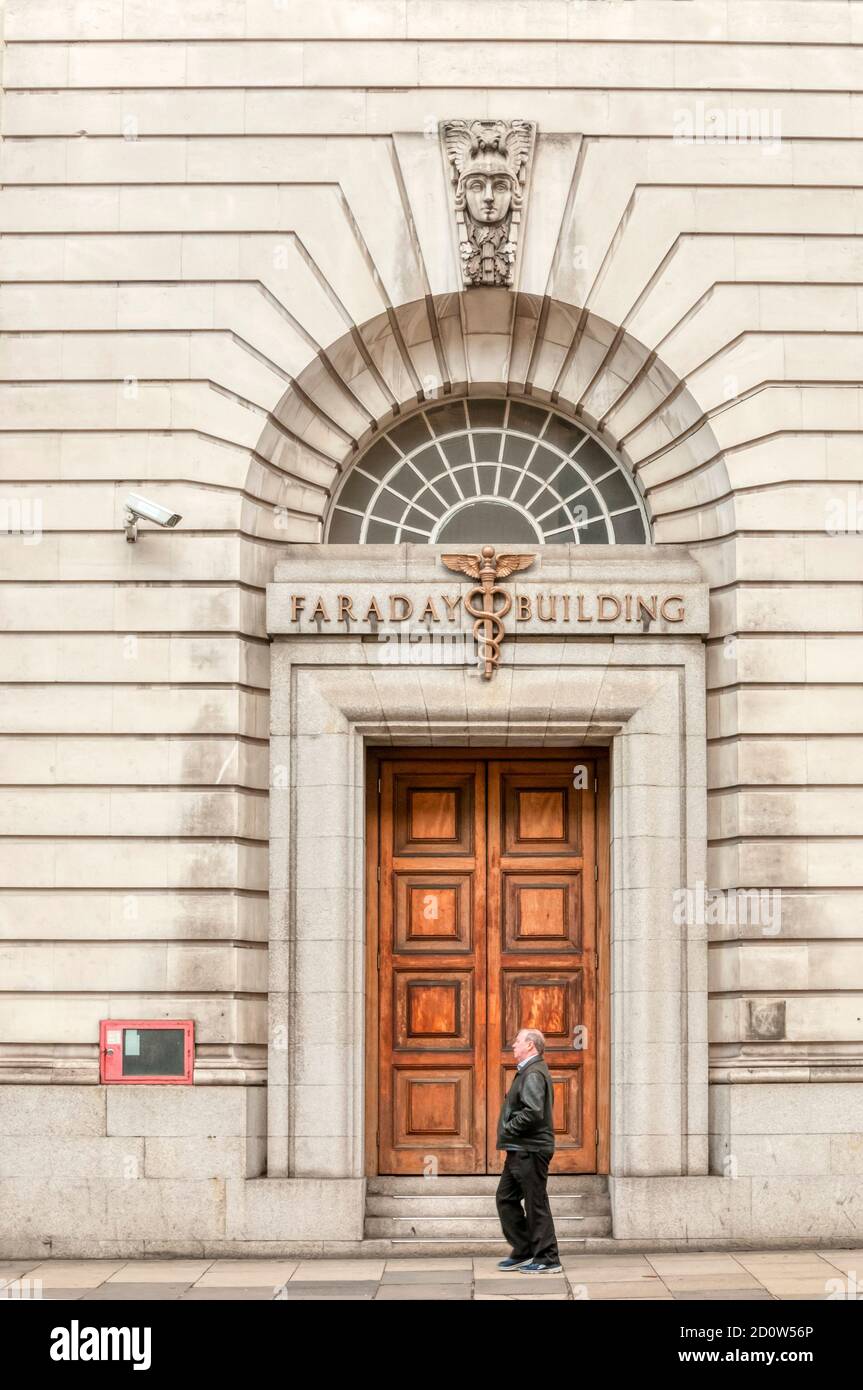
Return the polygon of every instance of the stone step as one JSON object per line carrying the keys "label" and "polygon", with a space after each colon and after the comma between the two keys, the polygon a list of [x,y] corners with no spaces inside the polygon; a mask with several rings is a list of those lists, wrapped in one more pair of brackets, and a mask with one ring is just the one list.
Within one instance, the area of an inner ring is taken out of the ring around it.
{"label": "stone step", "polygon": [[[433,1216],[379,1217],[366,1215],[364,1233],[366,1238],[437,1240],[488,1240],[492,1242],[501,1240],[501,1229],[497,1217],[457,1217]],[[611,1218],[595,1216],[581,1219],[570,1217],[555,1218],[555,1228],[559,1239],[611,1235]]]}
{"label": "stone step", "polygon": [[[430,1178],[402,1176],[388,1176],[368,1178],[367,1193],[371,1195],[413,1195],[420,1196],[443,1195],[494,1195],[500,1180],[499,1175],[465,1175]],[[577,1175],[551,1175],[548,1180],[548,1190],[551,1195],[591,1195],[609,1192],[607,1175]]]}
{"label": "stone step", "polygon": [[[436,1256],[464,1256],[483,1257],[496,1260],[509,1255],[509,1247],[503,1239],[434,1239],[365,1237],[351,1253],[363,1258],[404,1258]],[[581,1239],[562,1237],[558,1232],[558,1246],[561,1256],[584,1254],[619,1252],[619,1244],[610,1236],[589,1237]],[[649,1244],[644,1249],[655,1249],[655,1244]]]}
{"label": "stone step", "polygon": [[[497,1213],[494,1196],[490,1194],[468,1195],[426,1195],[418,1196],[413,1194],[383,1195],[369,1194],[366,1200],[366,1216],[410,1217],[415,1216],[496,1218]],[[590,1216],[611,1216],[610,1198],[607,1193],[589,1194],[560,1194],[553,1191],[550,1195],[552,1211],[556,1221],[558,1217],[584,1218]]]}

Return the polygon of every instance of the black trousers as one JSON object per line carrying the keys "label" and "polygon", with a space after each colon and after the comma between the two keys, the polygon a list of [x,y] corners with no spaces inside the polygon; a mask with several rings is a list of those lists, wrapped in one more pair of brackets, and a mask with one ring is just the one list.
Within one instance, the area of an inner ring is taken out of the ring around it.
{"label": "black trousers", "polygon": [[507,1150],[504,1169],[496,1192],[496,1204],[503,1232],[516,1258],[533,1258],[548,1263],[559,1263],[556,1235],[547,1192],[547,1183],[550,1155],[524,1151]]}

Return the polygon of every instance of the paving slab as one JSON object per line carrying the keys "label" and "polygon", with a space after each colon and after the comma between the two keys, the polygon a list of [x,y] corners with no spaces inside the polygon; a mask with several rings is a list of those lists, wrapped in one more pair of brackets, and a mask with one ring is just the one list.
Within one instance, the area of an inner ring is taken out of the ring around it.
{"label": "paving slab", "polygon": [[506,1285],[498,1285],[497,1281],[488,1280],[484,1277],[477,1276],[475,1287],[477,1292],[502,1293],[509,1297],[519,1294],[559,1293],[568,1294],[568,1287],[563,1276],[547,1275],[535,1275],[522,1277],[512,1276]]}
{"label": "paving slab", "polygon": [[762,1252],[737,1252],[734,1257],[741,1266],[755,1270],[769,1268],[788,1270],[813,1268],[818,1269],[829,1263],[816,1252],[808,1251],[780,1252],[776,1251],[766,1251]]}
{"label": "paving slab", "polygon": [[[764,1280],[764,1287],[776,1298],[798,1297],[818,1301],[824,1300],[835,1301],[844,1301],[845,1290],[841,1290],[843,1297],[838,1296],[840,1291],[829,1287],[827,1281],[801,1280],[784,1280],[778,1281]],[[839,1275],[840,1281],[843,1276]]]}
{"label": "paving slab", "polygon": [[193,1284],[205,1274],[211,1265],[212,1261],[156,1260],[129,1261],[106,1281],[110,1284],[131,1283],[139,1285],[162,1282]]}
{"label": "paving slab", "polygon": [[855,1273],[859,1284],[863,1287],[863,1250],[859,1251],[850,1251],[820,1252],[821,1258],[844,1274]]}
{"label": "paving slab", "polygon": [[[285,1286],[284,1297],[285,1301],[332,1300],[372,1300],[379,1287],[378,1283],[353,1280],[340,1284],[335,1283],[329,1284],[319,1280],[308,1282],[291,1281]],[[281,1293],[278,1301],[282,1301]]]}
{"label": "paving slab", "polygon": [[618,1262],[610,1263],[599,1260],[582,1264],[574,1262],[564,1265],[565,1275],[570,1282],[637,1282],[654,1279],[658,1276],[646,1262],[641,1265],[625,1265]]}
{"label": "paving slab", "polygon": [[570,1301],[568,1295],[555,1293],[550,1294],[517,1294],[512,1296],[513,1301]]}
{"label": "paving slab", "polygon": [[720,1253],[705,1253],[681,1254],[670,1253],[646,1256],[649,1264],[660,1276],[671,1275],[699,1275],[703,1273],[746,1274],[745,1270],[733,1255]]}
{"label": "paving slab", "polygon": [[385,1263],[385,1272],[394,1271],[460,1271],[472,1273],[475,1261],[472,1256],[454,1257],[442,1257],[413,1258],[386,1258]]}
{"label": "paving slab", "polygon": [[384,1259],[347,1261],[322,1259],[317,1261],[302,1260],[290,1280],[296,1279],[305,1282],[318,1280],[343,1282],[354,1279],[362,1281],[380,1281],[384,1271],[385,1263]]}
{"label": "paving slab", "polygon": [[0,1286],[13,1280],[21,1278],[31,1270],[37,1267],[42,1261],[35,1260],[30,1262],[0,1262]]}
{"label": "paving slab", "polygon": [[471,1301],[471,1286],[463,1284],[426,1284],[380,1284],[375,1297],[375,1301],[408,1301],[412,1300],[423,1301]]}
{"label": "paving slab", "polygon": [[693,1301],[773,1301],[771,1294],[766,1289],[733,1289],[703,1290],[673,1291],[674,1300],[681,1301],[693,1300]]}
{"label": "paving slab", "polygon": [[663,1281],[670,1290],[675,1291],[714,1289],[756,1289],[764,1287],[761,1281],[741,1270],[737,1273],[719,1273],[710,1271],[693,1275],[685,1275],[667,1274],[663,1276]]}
{"label": "paving slab", "polygon": [[29,1272],[29,1278],[42,1280],[43,1289],[54,1288],[70,1288],[79,1287],[83,1289],[97,1287],[122,1268],[126,1261],[75,1261],[53,1260],[34,1266]]}
{"label": "paving slab", "polygon": [[239,1262],[235,1264],[212,1266],[194,1282],[196,1287],[209,1288],[246,1286],[277,1287],[288,1281],[298,1268],[298,1261],[287,1261],[282,1263],[270,1262],[263,1263]]}
{"label": "paving slab", "polygon": [[262,1286],[230,1287],[221,1286],[202,1289],[194,1285],[179,1296],[181,1301],[274,1301],[275,1295],[273,1290]]}
{"label": "paving slab", "polygon": [[106,1283],[84,1292],[82,1301],[123,1301],[127,1302],[171,1300],[177,1300],[190,1286],[189,1281],[170,1284],[164,1281],[152,1282],[142,1284],[124,1283],[117,1284]]}
{"label": "paving slab", "polygon": [[595,1282],[583,1284],[588,1300],[667,1299],[671,1299],[672,1295],[663,1282],[658,1278],[654,1281],[637,1283],[620,1281],[599,1283]]}
{"label": "paving slab", "polygon": [[[85,1287],[79,1286],[75,1288],[44,1288],[37,1299],[32,1301],[80,1301],[89,1290]],[[0,1298],[4,1297],[0,1291]],[[19,1301],[31,1301],[23,1299]]]}

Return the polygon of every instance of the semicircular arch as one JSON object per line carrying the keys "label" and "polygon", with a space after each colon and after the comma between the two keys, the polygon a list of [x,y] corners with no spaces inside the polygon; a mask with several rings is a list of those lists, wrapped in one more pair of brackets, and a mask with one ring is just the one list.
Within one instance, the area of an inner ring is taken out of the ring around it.
{"label": "semicircular arch", "polygon": [[[351,469],[398,426],[461,401],[517,402],[576,428],[621,468],[644,519],[648,541],[690,544],[723,534],[729,528],[725,509],[734,502],[723,457],[709,418],[688,389],[652,352],[626,332],[585,310],[539,296],[476,288],[460,294],[441,295],[391,309],[360,326],[351,326],[338,340],[316,354],[270,412],[256,447],[256,469],[265,461],[282,477],[278,504],[286,517],[281,532],[285,540],[321,541],[332,529],[331,519]],[[579,539],[562,532],[551,539]]]}

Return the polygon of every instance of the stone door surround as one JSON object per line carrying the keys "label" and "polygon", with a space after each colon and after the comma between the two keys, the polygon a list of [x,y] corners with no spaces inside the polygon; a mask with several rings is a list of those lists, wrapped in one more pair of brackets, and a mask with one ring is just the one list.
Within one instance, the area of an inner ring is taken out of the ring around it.
{"label": "stone door surround", "polygon": [[673,922],[673,892],[705,878],[706,816],[705,674],[702,636],[707,630],[707,590],[697,564],[683,547],[538,546],[529,578],[536,591],[670,594],[683,601],[684,621],[584,627],[531,623],[507,634],[492,680],[433,644],[395,644],[385,620],[376,633],[318,620],[302,626],[291,598],[299,592],[396,594],[443,587],[451,597],[471,588],[441,568],[442,547],[287,545],[268,594],[268,630],[272,637],[268,1151],[269,1176],[356,1178],[365,1176],[364,1009],[365,752],[367,745],[611,746],[611,1172],[614,1176],[693,1175],[708,1172],[706,928]]}

